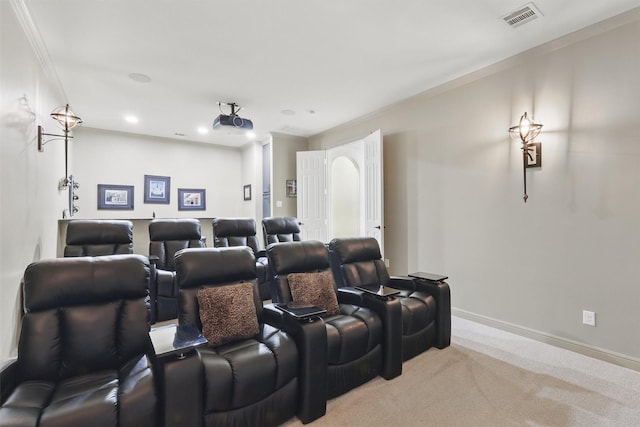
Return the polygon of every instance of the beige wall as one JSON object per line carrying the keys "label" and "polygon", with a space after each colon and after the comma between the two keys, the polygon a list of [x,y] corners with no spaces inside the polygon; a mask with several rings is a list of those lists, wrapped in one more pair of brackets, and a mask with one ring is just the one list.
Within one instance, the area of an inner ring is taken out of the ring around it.
{"label": "beige wall", "polygon": [[[326,148],[365,136],[372,129],[381,128],[384,132],[386,255],[395,274],[420,270],[449,274],[453,306],[461,313],[572,346],[606,358],[610,355],[640,367],[640,343],[635,326],[640,325],[640,285],[640,225],[640,110],[637,103],[640,98],[640,14],[636,11],[521,55],[309,139],[310,149]],[[526,110],[545,125],[538,141],[542,141],[543,168],[528,171],[529,203],[522,202],[522,169],[520,143],[510,140],[507,131]],[[581,325],[583,308],[597,312],[597,328]]]}
{"label": "beige wall", "polygon": [[53,141],[46,145],[44,152],[37,152],[36,125],[43,124],[51,134],[57,131],[49,114],[53,109],[65,103],[65,98],[55,78],[43,64],[46,58],[38,57],[28,40],[18,18],[19,9],[14,10],[9,1],[1,1],[0,6],[0,94],[0,205],[0,326],[0,360],[16,354],[16,339],[18,331],[18,314],[20,310],[20,280],[27,265],[35,260],[55,256],[57,233],[56,221],[67,204],[67,193],[58,191],[58,180],[64,176],[64,141]]}
{"label": "beige wall", "polygon": [[[286,197],[286,180],[296,180],[296,153],[299,151],[307,151],[307,138],[305,138],[276,133],[272,133],[272,216],[297,216],[297,198]],[[282,207],[277,206],[278,201],[282,202]]]}

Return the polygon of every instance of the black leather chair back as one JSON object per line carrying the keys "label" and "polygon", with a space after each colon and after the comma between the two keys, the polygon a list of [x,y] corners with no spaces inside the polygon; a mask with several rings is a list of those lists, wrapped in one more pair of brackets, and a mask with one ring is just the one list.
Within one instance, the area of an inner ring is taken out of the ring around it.
{"label": "black leather chair back", "polygon": [[329,255],[326,246],[321,242],[313,240],[308,241],[290,242],[268,245],[267,250],[270,268],[273,274],[273,287],[272,298],[274,302],[280,302],[284,303],[292,300],[287,275],[291,273],[318,272],[328,270],[330,267]]}
{"label": "black leather chair back", "polygon": [[262,313],[262,302],[257,288],[255,259],[250,249],[246,247],[232,247],[230,248],[205,248],[180,250],[175,256],[176,276],[178,287],[178,318],[180,324],[193,324],[202,330],[197,299],[197,293],[199,289],[206,287],[221,286],[241,282],[252,282],[254,286],[254,300],[259,321],[261,321]]}
{"label": "black leather chair back", "polygon": [[175,271],[174,258],[176,252],[182,249],[189,248],[196,248],[205,247],[201,239],[201,226],[199,221],[195,219],[154,219],[149,224],[150,243],[149,250],[149,256],[158,258],[156,265],[157,269]]}
{"label": "black leather chair back", "polygon": [[263,233],[265,246],[266,246],[272,243],[299,241],[301,240],[300,234],[300,230],[297,219],[293,217],[270,217],[262,219]]}
{"label": "black leather chair back", "polygon": [[256,224],[254,218],[215,218],[212,220],[214,243],[215,247],[249,246],[257,257],[259,248],[259,243],[256,234]]}
{"label": "black leather chair back", "polygon": [[137,355],[146,354],[149,350],[148,323],[149,309],[147,302],[150,269],[146,258],[138,255],[116,255],[99,257],[62,258],[39,261],[28,266],[24,275],[24,297],[25,313],[23,318],[18,350],[19,369],[22,380],[43,380],[54,381],[90,372],[117,369]]}
{"label": "black leather chair back", "polygon": [[334,272],[334,276],[339,287],[347,286],[366,285],[389,285],[390,281],[390,277],[387,270],[381,255],[378,242],[375,238],[367,237],[359,237],[355,238],[349,238],[333,239],[329,244],[332,268]]}
{"label": "black leather chair back", "polygon": [[125,220],[72,220],[67,224],[66,239],[66,245],[64,252],[64,257],[95,256],[99,256],[119,254],[133,254],[133,226],[131,221]]}

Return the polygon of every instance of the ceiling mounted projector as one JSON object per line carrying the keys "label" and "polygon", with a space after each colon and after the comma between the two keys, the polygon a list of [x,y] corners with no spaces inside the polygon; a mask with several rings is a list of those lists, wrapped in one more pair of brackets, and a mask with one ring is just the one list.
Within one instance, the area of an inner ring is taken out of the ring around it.
{"label": "ceiling mounted projector", "polygon": [[[237,113],[242,109],[235,103],[224,103],[218,102],[218,104],[222,114],[215,118],[213,124],[213,129],[216,130],[239,131],[248,131],[253,129],[253,124],[251,120],[240,117]],[[222,112],[221,105],[226,105],[231,107],[231,113],[227,115]]]}

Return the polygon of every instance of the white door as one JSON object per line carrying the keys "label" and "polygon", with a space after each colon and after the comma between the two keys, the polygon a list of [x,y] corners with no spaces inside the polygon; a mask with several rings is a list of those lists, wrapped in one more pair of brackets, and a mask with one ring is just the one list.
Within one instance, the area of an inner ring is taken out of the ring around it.
{"label": "white door", "polygon": [[327,216],[326,199],[327,195],[326,186],[326,152],[323,150],[319,151],[313,151],[297,152],[297,217],[300,224],[301,232],[301,238],[304,240],[318,240],[322,242],[327,242]]}
{"label": "white door", "polygon": [[383,212],[384,208],[383,165],[382,138],[380,129],[364,138],[364,190],[365,196],[364,200],[365,222],[365,236],[377,238],[383,257],[384,255],[384,223]]}

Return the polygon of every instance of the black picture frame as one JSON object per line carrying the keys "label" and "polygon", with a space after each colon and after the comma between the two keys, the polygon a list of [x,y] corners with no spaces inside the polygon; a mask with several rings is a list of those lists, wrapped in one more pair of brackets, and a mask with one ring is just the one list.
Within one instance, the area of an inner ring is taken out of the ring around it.
{"label": "black picture frame", "polygon": [[250,201],[252,197],[251,190],[251,185],[249,184],[243,186],[243,196],[245,201]]}
{"label": "black picture frame", "polygon": [[178,210],[206,210],[206,189],[178,189]]}
{"label": "black picture frame", "polygon": [[167,176],[144,175],[144,204],[170,204],[170,186],[171,178]]}
{"label": "black picture frame", "polygon": [[98,184],[97,189],[98,193],[97,198],[98,202],[96,207],[100,210],[134,210],[134,186],[124,185]]}

